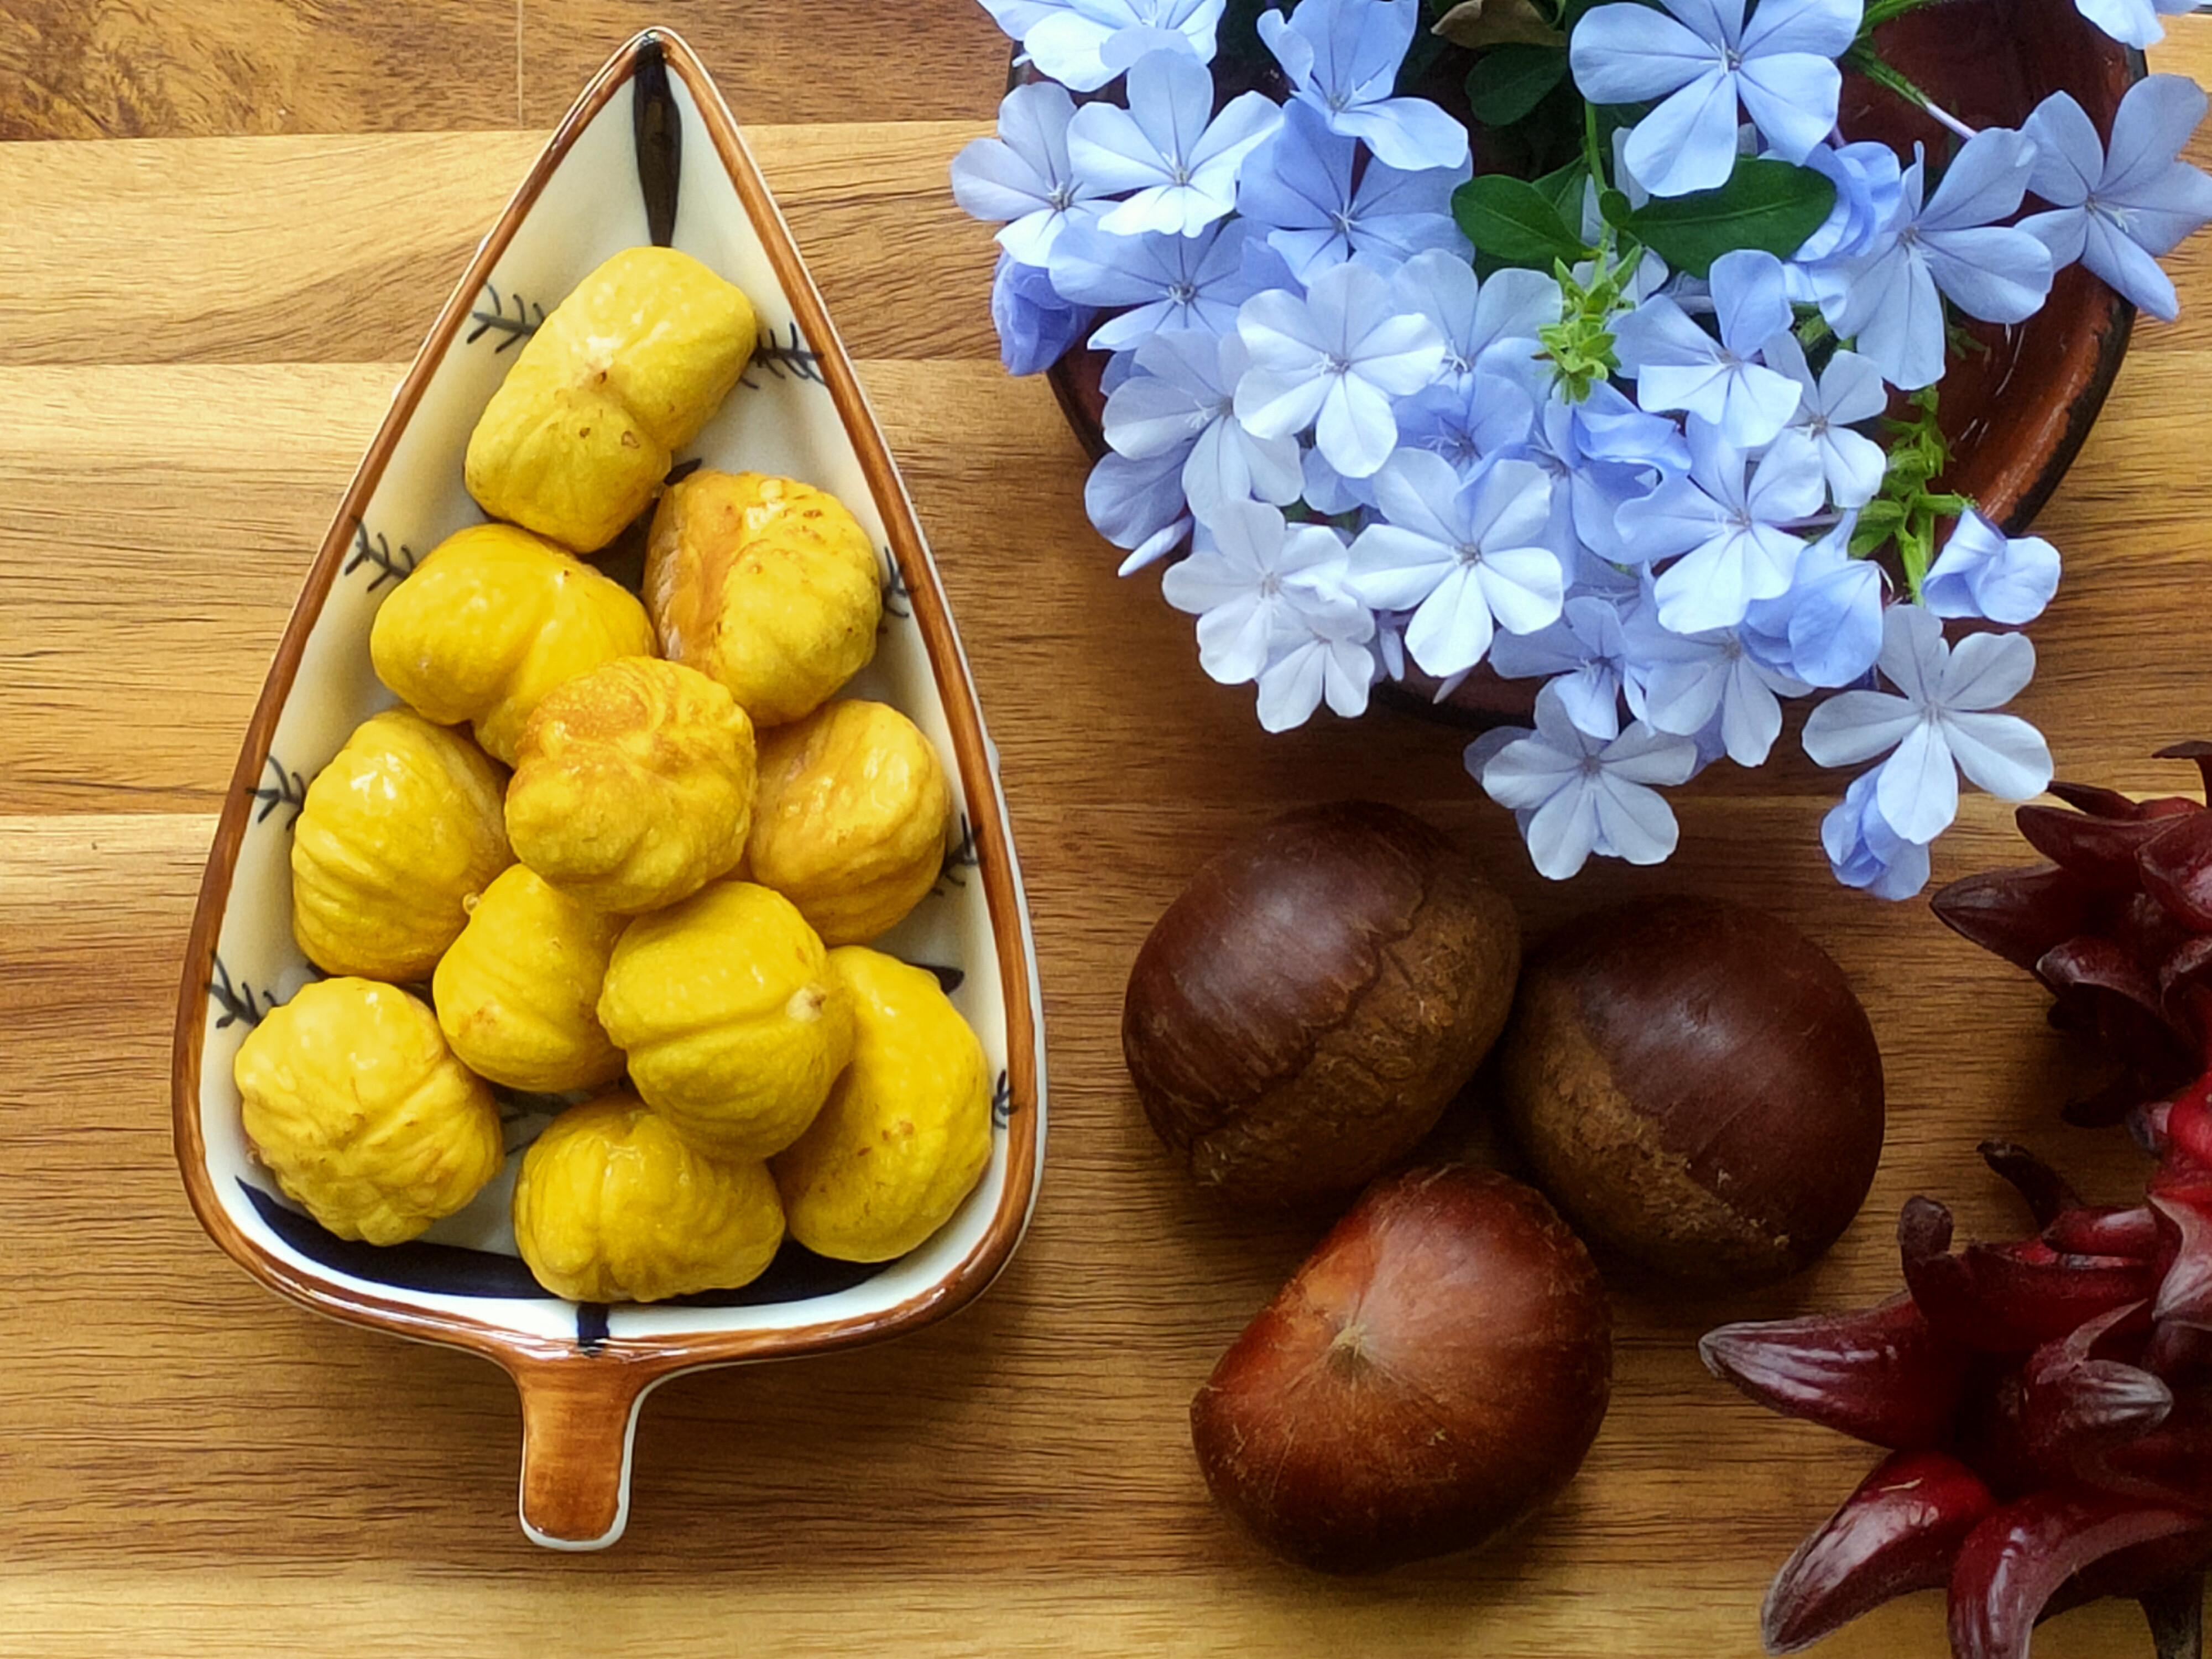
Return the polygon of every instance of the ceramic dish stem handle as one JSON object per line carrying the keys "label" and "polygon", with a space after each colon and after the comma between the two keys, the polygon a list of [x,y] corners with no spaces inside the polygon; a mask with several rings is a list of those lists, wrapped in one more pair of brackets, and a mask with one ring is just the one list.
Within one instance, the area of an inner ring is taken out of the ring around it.
{"label": "ceramic dish stem handle", "polygon": [[657,1377],[623,1360],[579,1356],[510,1366],[520,1394],[523,1424],[520,1504],[521,1526],[534,1542],[559,1550],[596,1550],[619,1540],[627,1522],[632,1439],[641,1400]]}

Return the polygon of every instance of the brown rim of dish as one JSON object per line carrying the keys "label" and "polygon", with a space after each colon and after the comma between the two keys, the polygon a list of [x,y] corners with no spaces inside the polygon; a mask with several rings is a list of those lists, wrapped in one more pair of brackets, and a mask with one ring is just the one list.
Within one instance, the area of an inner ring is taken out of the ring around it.
{"label": "brown rim of dish", "polygon": [[[173,1139],[186,1192],[204,1228],[226,1252],[270,1289],[333,1318],[473,1352],[500,1364],[522,1382],[547,1386],[549,1369],[581,1363],[597,1366],[608,1400],[626,1412],[644,1389],[682,1370],[841,1348],[910,1329],[954,1311],[977,1296],[1005,1266],[1024,1231],[1035,1187],[1037,1134],[1036,1030],[1029,960],[997,786],[972,685],[915,512],[822,299],[730,113],[690,47],[672,31],[653,27],[627,41],[585,88],[479,248],[429,332],[346,492],[308,575],[250,723],[211,846],[185,956],[172,1064]],[[200,1123],[201,1062],[216,938],[231,889],[252,796],[307,642],[365,509],[434,368],[453,344],[487,277],[581,131],[647,64],[662,62],[684,82],[810,343],[882,515],[943,700],[966,797],[989,808],[972,814],[1006,1007],[1010,1103],[1006,1185],[988,1231],[967,1257],[927,1290],[885,1311],[788,1329],[716,1332],[648,1338],[611,1336],[586,1356],[574,1340],[535,1336],[464,1314],[434,1311],[359,1291],[274,1256],[246,1236],[214,1194]]]}

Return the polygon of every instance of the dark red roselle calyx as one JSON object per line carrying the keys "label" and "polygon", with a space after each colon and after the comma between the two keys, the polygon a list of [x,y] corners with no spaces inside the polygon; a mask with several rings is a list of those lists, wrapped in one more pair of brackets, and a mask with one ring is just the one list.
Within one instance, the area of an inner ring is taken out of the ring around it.
{"label": "dark red roselle calyx", "polygon": [[1957,1659],[2024,1659],[2038,1618],[2107,1595],[2142,1602],[2161,1659],[2200,1659],[2203,1569],[2212,1559],[2212,1078],[2143,1120],[2160,1161],[2146,1206],[2088,1206],[2055,1171],[2016,1145],[1986,1143],[1984,1158],[2021,1193],[2039,1231],[2013,1243],[1953,1247],[1950,1212],[1925,1197],[1906,1204],[1898,1233],[1909,1294],[1871,1310],[1717,1329],[1700,1346],[1708,1367],[1763,1403],[1889,1449],[1891,1455],[1783,1567],[1768,1595],[1762,1624],[1770,1652],[1794,1652],[1882,1602],[1914,1589],[1948,1585],[1950,1641]]}
{"label": "dark red roselle calyx", "polygon": [[[2060,782],[2051,787],[2065,806],[2029,804],[2014,815],[2022,836],[2051,863],[2031,868],[1984,872],[1948,884],[1932,901],[1936,915],[1962,936],[2034,973],[2053,994],[2052,1024],[2087,1038],[2112,1060],[2118,1073],[2101,1095],[2067,1108],[2069,1121],[2113,1123],[2212,1068],[2212,813],[2202,802],[2176,796],[2139,801],[2101,787]],[[2160,757],[2194,761],[2212,792],[2212,743],[2184,743],[2160,751]]]}
{"label": "dark red roselle calyx", "polygon": [[[2021,832],[2050,864],[1967,877],[1936,895],[1936,913],[1961,935],[2037,975],[2052,994],[2051,1023],[2098,1045],[2116,1066],[2109,1087],[2065,1112],[2075,1123],[2126,1123],[2157,1163],[2140,1205],[2092,1206],[2033,1154],[2009,1143],[1984,1143],[1982,1156],[2023,1198],[2036,1231],[2026,1238],[1954,1248],[1950,1212],[1926,1197],[1905,1205],[1898,1233],[1907,1295],[1872,1310],[1717,1329],[1700,1346],[1709,1368],[1763,1403],[1884,1447],[1892,1454],[1781,1571],[1764,1611],[1769,1650],[1794,1651],[1882,1601],[1916,1588],[1948,1584],[1950,1644],[1958,1659],[2024,1659],[2038,1619],[2110,1595],[2142,1603],[2160,1659],[2202,1659],[2203,1577],[2212,1557],[2212,810],[2180,796],[2140,801],[2097,786],[2055,783],[2061,805],[2027,805],[2016,813]],[[2212,744],[2191,742],[2160,752],[2196,763],[2212,794]]]}

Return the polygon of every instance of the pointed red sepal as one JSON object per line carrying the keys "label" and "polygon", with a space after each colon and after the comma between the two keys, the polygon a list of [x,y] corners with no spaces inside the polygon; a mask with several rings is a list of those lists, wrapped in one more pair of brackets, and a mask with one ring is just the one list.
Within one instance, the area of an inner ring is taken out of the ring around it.
{"label": "pointed red sepal", "polygon": [[1883,1462],[1826,1523],[1802,1543],[1775,1578],[1762,1608],[1762,1630],[1768,1653],[1794,1653],[1897,1595],[1947,1584],[1962,1541],[1996,1507],[1987,1487],[1966,1465],[1941,1452],[1897,1453]]}
{"label": "pointed red sepal", "polygon": [[2054,1488],[2031,1494],[1986,1517],[1972,1530],[1960,1549],[1950,1583],[1949,1632],[1954,1659],[2026,1659],[2035,1620],[2056,1591],[2073,1575],[2118,1551],[2200,1529],[2203,1518],[2177,1509],[2144,1505],[2136,1500],[2083,1491]]}
{"label": "pointed red sepal", "polygon": [[2062,869],[2047,865],[2022,869],[1990,872],[1954,881],[1936,893],[1930,904],[1938,918],[1965,939],[2032,972],[2039,958],[2056,945],[2091,928],[2096,900],[2087,883]]}
{"label": "pointed red sepal", "polygon": [[1947,1441],[1964,1387],[1969,1356],[1962,1347],[1938,1339],[1911,1298],[1903,1296],[1871,1310],[1787,1321],[1731,1324],[1708,1333],[1698,1346],[1709,1370],[1774,1411],[1812,1421],[1868,1443],[1895,1449],[1925,1449]]}
{"label": "pointed red sepal", "polygon": [[1956,1255],[1948,1252],[1954,1227],[1948,1209],[1923,1196],[1909,1200],[1899,1217],[1899,1240],[1906,1285],[1934,1331],[1954,1343],[1988,1352],[2022,1352],[2063,1338],[2088,1321],[2151,1295],[2156,1285],[2154,1263],[2114,1257],[2062,1255],[2039,1239],[2003,1245],[1970,1245]]}
{"label": "pointed red sepal", "polygon": [[2179,819],[2168,817],[2114,817],[2031,803],[2018,809],[2014,819],[2024,838],[2039,852],[2099,892],[2124,893],[2138,890],[2142,883],[2137,855],[2142,846],[2172,829]]}

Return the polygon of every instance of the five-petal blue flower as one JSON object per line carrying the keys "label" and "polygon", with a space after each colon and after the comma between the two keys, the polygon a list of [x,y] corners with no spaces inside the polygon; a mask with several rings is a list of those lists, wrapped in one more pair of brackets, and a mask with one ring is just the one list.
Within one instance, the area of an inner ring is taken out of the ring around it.
{"label": "five-petal blue flower", "polygon": [[1837,286],[1820,295],[1824,314],[1839,334],[1850,337],[1892,385],[1911,391],[1932,384],[1943,374],[1947,343],[1942,300],[1945,295],[1968,314],[1990,322],[2019,323],[2039,309],[2050,287],[2053,264],[2048,248],[2024,229],[1996,224],[2017,210],[2028,183],[2037,147],[2019,131],[1989,127],[1965,143],[1923,204],[1924,159],[1917,158],[1902,176],[1898,214],[1876,251],[1838,262]]}
{"label": "five-petal blue flower", "polygon": [[1244,93],[1212,113],[1213,82],[1207,69],[1186,54],[1158,51],[1142,58],[1127,72],[1127,107],[1096,100],[1077,111],[1066,132],[1071,162],[1094,187],[1104,194],[1132,193],[1104,212],[1098,222],[1103,230],[1123,237],[1157,232],[1193,236],[1236,210],[1238,173],[1245,157],[1272,137],[1282,118],[1279,107],[1260,92]]}
{"label": "five-petal blue flower", "polygon": [[1874,794],[1883,819],[1903,839],[1924,845],[1950,825],[1956,815],[1959,773],[2000,799],[2025,800],[2042,793],[2052,777],[2050,753],[2039,732],[2019,716],[1996,713],[2027,684],[2034,671],[2034,647],[2021,634],[1974,634],[1951,647],[1944,641],[1941,621],[1921,605],[1896,605],[1887,611],[1879,666],[1898,691],[1848,690],[1814,708],[1802,734],[1806,752],[1820,766],[1848,766],[1887,753]]}
{"label": "five-petal blue flower", "polygon": [[2071,95],[2057,92],[2039,106],[2021,129],[2037,146],[2028,190],[2053,207],[2021,221],[2020,229],[2039,238],[2060,268],[2079,259],[2126,299],[2164,320],[2173,320],[2179,308],[2174,286],[2156,260],[2212,218],[2212,176],[2179,159],[2179,152],[2206,115],[2207,100],[2203,90],[2185,76],[2156,74],[2129,88],[2113,119],[2110,148],[2100,143],[2094,125]]}
{"label": "five-petal blue flower", "polygon": [[1301,283],[1358,252],[1379,268],[1394,267],[1426,250],[1442,250],[1461,270],[1468,270],[1468,245],[1449,215],[1451,194],[1468,174],[1465,167],[1407,173],[1371,159],[1354,185],[1357,143],[1332,132],[1310,105],[1294,101],[1285,109],[1280,130],[1244,169],[1237,198],[1241,215],[1267,230],[1267,240]]}
{"label": "five-petal blue flower", "polygon": [[1635,127],[1622,154],[1631,174],[1655,195],[1668,197],[1718,186],[1730,178],[1736,157],[1739,104],[1778,155],[1799,162],[1834,128],[1842,77],[1834,60],[1850,46],[1861,22],[1863,0],[1763,0],[1753,12],[1747,0],[1662,0],[1665,12],[1638,3],[1600,4],[1583,15],[1571,37],[1571,64],[1577,87],[1592,104],[1634,104],[1664,100]]}
{"label": "five-petal blue flower", "polygon": [[1261,38],[1296,88],[1296,96],[1320,112],[1333,132],[1364,142],[1382,162],[1403,171],[1460,167],[1469,157],[1467,131],[1442,109],[1424,99],[1394,96],[1397,76],[1419,22],[1420,0],[1302,0],[1289,19],[1273,9],[1261,14],[1257,27]]}

